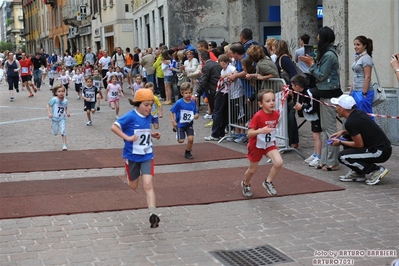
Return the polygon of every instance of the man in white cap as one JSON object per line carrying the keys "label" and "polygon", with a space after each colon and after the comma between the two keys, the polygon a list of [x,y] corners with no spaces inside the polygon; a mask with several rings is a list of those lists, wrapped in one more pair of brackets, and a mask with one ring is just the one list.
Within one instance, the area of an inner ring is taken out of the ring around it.
{"label": "man in white cap", "polygon": [[351,181],[364,182],[368,185],[375,185],[390,171],[384,167],[375,164],[385,162],[390,158],[392,151],[391,143],[385,134],[377,124],[363,111],[356,108],[356,103],[353,97],[345,94],[337,98],[331,98],[331,103],[336,105],[337,114],[341,117],[346,118],[345,129],[333,134],[330,138],[333,146],[343,145],[344,149],[339,153],[338,158],[339,162],[347,166],[351,169],[349,173],[344,176],[340,176],[340,181]]}

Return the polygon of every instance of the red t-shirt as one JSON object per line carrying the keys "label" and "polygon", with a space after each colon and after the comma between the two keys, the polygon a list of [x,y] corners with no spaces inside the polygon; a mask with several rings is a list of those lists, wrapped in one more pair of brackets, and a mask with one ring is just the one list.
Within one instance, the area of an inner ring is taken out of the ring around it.
{"label": "red t-shirt", "polygon": [[33,68],[33,64],[31,60],[27,58],[28,59],[22,60],[22,58],[19,62],[21,67],[21,76],[27,76],[31,75],[31,68]]}
{"label": "red t-shirt", "polygon": [[[259,110],[253,117],[248,127],[249,129],[253,129],[257,130],[257,129],[265,127],[267,125],[272,128],[276,128],[277,126],[280,115],[280,111],[276,110],[275,110],[270,114],[266,113],[262,110]],[[256,147],[257,140],[257,136],[249,138],[248,147]],[[275,132],[272,132],[270,137],[270,141],[273,142],[275,141]]]}

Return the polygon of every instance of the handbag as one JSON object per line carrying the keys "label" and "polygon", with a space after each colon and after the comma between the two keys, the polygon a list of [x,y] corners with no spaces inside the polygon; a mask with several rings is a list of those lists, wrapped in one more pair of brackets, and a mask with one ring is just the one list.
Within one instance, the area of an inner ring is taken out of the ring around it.
{"label": "handbag", "polygon": [[[284,54],[285,55],[280,56],[279,61],[279,69],[280,77],[285,80],[286,84],[290,84],[290,78],[289,73],[284,70],[281,65],[281,60],[283,56],[288,56]],[[298,75],[300,75],[306,78],[306,76],[303,72],[297,65],[296,63],[292,61],[292,62],[294,65],[296,71]]]}
{"label": "handbag", "polygon": [[377,83],[375,83],[372,85],[374,93],[374,96],[372,101],[372,105],[373,107],[377,106],[386,100],[386,96],[384,88],[381,85],[376,69],[374,65],[373,66],[373,67],[377,81]]}
{"label": "handbag", "polygon": [[198,64],[196,68],[193,72],[187,72],[187,77],[191,79],[197,79],[199,76],[200,78],[202,66],[200,65],[202,64]]}

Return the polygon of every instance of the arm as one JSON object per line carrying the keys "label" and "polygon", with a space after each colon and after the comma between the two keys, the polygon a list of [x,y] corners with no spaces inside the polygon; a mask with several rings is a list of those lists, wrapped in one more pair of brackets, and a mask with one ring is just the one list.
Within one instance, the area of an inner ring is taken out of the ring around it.
{"label": "arm", "polygon": [[368,92],[371,80],[371,73],[372,69],[371,66],[365,66],[364,69],[365,78],[364,80],[362,92],[364,98],[368,97],[367,96],[367,92]]}
{"label": "arm", "polygon": [[332,146],[338,146],[342,144],[343,145],[347,147],[358,148],[362,148],[364,147],[364,143],[361,134],[358,134],[354,136],[350,136],[352,137],[352,141],[348,140],[340,140],[337,138],[335,138],[333,144],[332,142]]}
{"label": "arm", "polygon": [[138,139],[138,136],[134,135],[130,136],[127,136],[118,125],[114,124],[113,124],[110,130],[118,136],[127,141],[133,142]]}
{"label": "arm", "polygon": [[391,56],[391,60],[390,62],[391,66],[395,72],[396,77],[399,82],[399,55],[399,54],[395,54],[397,55],[393,55]]}
{"label": "arm", "polygon": [[255,137],[260,134],[268,134],[274,130],[276,129],[272,128],[271,129],[268,125],[262,128],[256,129],[250,128],[248,131],[248,138]]}
{"label": "arm", "polygon": [[173,128],[176,129],[177,128],[177,124],[175,120],[176,120],[175,115],[173,112],[170,112],[170,118]]}
{"label": "arm", "polygon": [[52,111],[51,113],[51,108],[50,104],[47,104],[47,108],[48,116],[51,120],[53,118]]}
{"label": "arm", "polygon": [[66,113],[67,117],[70,117],[70,113],[68,108],[66,106],[65,110],[66,108]]}

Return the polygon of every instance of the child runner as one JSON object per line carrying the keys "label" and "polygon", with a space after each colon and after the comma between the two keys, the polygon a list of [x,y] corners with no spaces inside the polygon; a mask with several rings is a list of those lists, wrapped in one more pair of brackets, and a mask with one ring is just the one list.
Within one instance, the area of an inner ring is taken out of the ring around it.
{"label": "child runner", "polygon": [[89,77],[87,76],[92,76],[93,70],[93,66],[91,66],[89,61],[87,61],[84,66],[82,72],[83,73],[85,78]]}
{"label": "child runner", "polygon": [[120,118],[119,117],[119,96],[125,97],[124,96],[124,95],[119,84],[117,84],[117,76],[115,75],[114,74],[111,78],[111,83],[109,83],[106,90],[105,100],[106,102],[109,98],[109,105],[111,108],[112,109],[116,111],[116,119]]}
{"label": "child runner", "polygon": [[70,118],[70,114],[68,108],[68,101],[65,97],[65,89],[61,84],[53,87],[53,93],[54,97],[48,102],[47,107],[48,116],[52,121],[52,134],[56,136],[59,131],[62,137],[63,145],[62,151],[67,151],[66,126],[66,116]]}
{"label": "child runner", "polygon": [[127,179],[127,183],[131,189],[135,189],[138,187],[139,177],[142,176],[143,182],[143,187],[146,194],[148,208],[150,215],[149,221],[151,229],[158,227],[160,220],[156,213],[156,199],[153,187],[154,165],[153,159],[154,155],[152,146],[152,138],[159,139],[161,135],[157,132],[151,132],[151,123],[152,119],[151,112],[154,96],[151,90],[143,89],[137,92],[134,96],[134,100],[129,99],[129,101],[135,108],[121,117],[112,125],[111,129],[115,134],[124,139],[123,157],[125,164]]}
{"label": "child runner", "polygon": [[63,86],[64,87],[66,92],[65,96],[68,96],[68,91],[69,83],[71,79],[71,78],[67,72],[66,74],[66,69],[62,69],[61,73],[58,79],[59,81],[60,79]]}
{"label": "child runner", "polygon": [[84,111],[86,111],[87,115],[88,121],[86,125],[91,126],[92,124],[91,113],[94,114],[95,112],[95,107],[97,94],[100,94],[101,98],[102,96],[101,90],[94,86],[93,85],[93,81],[92,77],[88,77],[86,80],[86,85],[83,89],[83,94],[82,98],[84,99]]}
{"label": "child runner", "polygon": [[[100,74],[98,69],[95,69],[93,72],[93,85],[98,88],[98,89],[100,92],[102,88],[101,79],[102,81],[102,76]],[[97,95],[97,111],[100,111],[100,99],[102,99],[103,98],[99,96],[101,95]]]}
{"label": "child runner", "polygon": [[258,93],[258,104],[261,109],[253,116],[248,127],[248,137],[249,137],[247,158],[249,159],[249,166],[245,173],[245,180],[241,182],[242,188],[242,192],[245,197],[251,197],[252,193],[250,183],[251,177],[256,173],[259,161],[261,160],[263,155],[265,155],[271,159],[273,164],[269,173],[269,174],[262,184],[266,189],[269,194],[275,196],[277,192],[272,182],[274,178],[280,170],[283,164],[283,160],[276,146],[275,128],[276,128],[281,113],[277,110],[274,110],[275,106],[275,93],[271,90],[263,90]]}
{"label": "child runner", "polygon": [[172,123],[173,129],[176,133],[176,138],[179,143],[184,143],[185,137],[187,134],[187,143],[185,153],[185,159],[195,159],[191,154],[194,138],[193,120],[199,118],[196,102],[191,99],[192,97],[193,88],[190,82],[185,82],[180,86],[180,91],[183,97],[176,102],[170,109],[170,118]]}
{"label": "child runner", "polygon": [[56,70],[55,72],[54,67],[53,69],[49,63],[47,66],[47,73],[49,80],[49,87],[51,91],[54,83],[54,81]]}
{"label": "child runner", "polygon": [[115,70],[114,74],[117,76],[118,80],[117,85],[118,83],[121,87],[121,88],[123,92],[123,87],[124,75],[122,71],[121,73],[121,69],[120,67],[116,67]]}
{"label": "child runner", "polygon": [[303,115],[306,120],[311,122],[311,129],[313,137],[314,151],[312,155],[303,162],[307,163],[311,167],[315,167],[320,164],[322,144],[321,139],[321,123],[319,117],[319,103],[313,99],[316,88],[314,89],[307,88],[306,83],[307,83],[306,78],[300,75],[296,75],[291,78],[291,85],[295,92],[299,92],[304,95],[308,96],[311,98],[304,97],[297,94],[292,98],[297,99],[294,107],[293,108],[298,111],[303,111]]}
{"label": "child runner", "polygon": [[133,97],[134,95],[134,93],[138,90],[142,88],[143,88],[142,77],[141,75],[136,75],[134,85],[133,83],[133,87],[131,87],[132,93]]}
{"label": "child runner", "polygon": [[84,77],[82,73],[81,74],[79,69],[78,67],[75,71],[75,73],[72,78],[72,82],[73,80],[75,84],[75,91],[76,91],[78,95],[77,99],[80,100],[82,96],[82,89],[83,81]]}
{"label": "child runner", "polygon": [[[153,117],[152,122],[153,125],[155,129],[158,129],[159,127],[159,118],[163,118],[163,111],[161,102],[160,102],[158,97],[154,95],[154,102],[151,113]],[[149,82],[145,84],[145,88],[148,89],[149,89],[154,93],[155,88],[154,87],[154,83],[150,82]]]}

